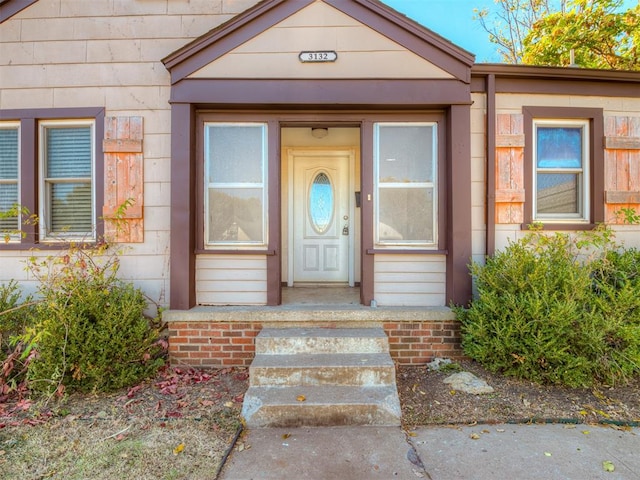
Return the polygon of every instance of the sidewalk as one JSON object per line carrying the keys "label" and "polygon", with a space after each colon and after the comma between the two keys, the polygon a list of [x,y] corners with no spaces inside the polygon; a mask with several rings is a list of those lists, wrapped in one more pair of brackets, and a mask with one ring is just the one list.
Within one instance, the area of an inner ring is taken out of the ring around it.
{"label": "sidewalk", "polygon": [[[246,431],[239,440],[220,476],[221,480],[294,479],[332,480],[409,479],[423,478],[433,480],[462,479],[575,479],[640,480],[640,428],[621,430],[605,426],[579,425],[478,425],[471,427],[422,427],[408,434],[397,427],[340,427],[276,429],[258,429]],[[611,472],[605,471],[602,462],[611,462],[615,470]]]}

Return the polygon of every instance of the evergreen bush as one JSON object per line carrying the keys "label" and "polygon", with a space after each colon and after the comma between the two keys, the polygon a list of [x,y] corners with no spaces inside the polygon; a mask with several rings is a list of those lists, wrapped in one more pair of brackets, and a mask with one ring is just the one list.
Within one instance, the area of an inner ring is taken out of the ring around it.
{"label": "evergreen bush", "polygon": [[140,290],[116,278],[118,259],[114,254],[106,254],[106,245],[95,249],[73,246],[63,255],[40,260],[32,259],[30,269],[41,281],[39,292],[41,300],[35,307],[34,326],[27,330],[26,336],[37,352],[36,360],[30,363],[28,374],[31,388],[49,393],[66,389],[82,391],[110,391],[134,384],[155,374],[162,362],[163,347],[159,341],[159,327],[143,314],[149,303]]}
{"label": "evergreen bush", "polygon": [[613,243],[611,230],[601,229],[595,232],[574,236],[558,233],[550,235],[540,232],[533,232],[487,260],[485,265],[473,264],[471,270],[476,280],[477,296],[468,309],[455,308],[462,323],[462,346],[465,354],[492,370],[542,383],[560,384],[570,386],[587,386],[597,382],[612,384],[626,381],[640,372],[640,252],[634,249],[622,250]]}

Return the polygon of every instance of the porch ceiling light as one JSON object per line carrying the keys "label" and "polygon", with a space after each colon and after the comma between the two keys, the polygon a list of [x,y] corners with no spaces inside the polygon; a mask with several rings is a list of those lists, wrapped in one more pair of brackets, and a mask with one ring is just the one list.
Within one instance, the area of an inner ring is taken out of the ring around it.
{"label": "porch ceiling light", "polygon": [[325,137],[329,134],[328,128],[311,128],[311,133],[313,137],[320,139]]}

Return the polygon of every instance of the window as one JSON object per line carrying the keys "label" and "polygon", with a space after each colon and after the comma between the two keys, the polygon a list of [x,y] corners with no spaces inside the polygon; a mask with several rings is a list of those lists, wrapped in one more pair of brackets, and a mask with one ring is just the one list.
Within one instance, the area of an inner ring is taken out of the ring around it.
{"label": "window", "polygon": [[19,124],[13,123],[0,124],[0,213],[4,213],[0,219],[0,241],[4,241],[5,238],[14,239],[19,228],[19,221],[18,216],[9,215],[13,207],[19,203],[19,166],[18,162],[19,158]]}
{"label": "window", "polygon": [[205,169],[205,246],[213,247],[266,246],[267,200],[266,181],[267,159],[267,125],[259,123],[205,123],[204,141]]}
{"label": "window", "polygon": [[601,109],[570,107],[523,107],[525,143],[524,150],[525,209],[524,228],[533,222],[539,222],[550,229],[587,229],[604,220],[604,182],[603,113]]}
{"label": "window", "polygon": [[94,167],[93,138],[93,122],[67,122],[51,121],[40,123],[40,218],[39,222],[41,239],[74,238],[78,239],[95,238],[92,227],[96,224],[93,196],[94,189],[92,183]]}
{"label": "window", "polygon": [[374,128],[375,182],[377,193],[374,206],[375,214],[375,243],[382,246],[404,246],[437,247],[437,241],[437,132],[437,123],[377,123]]}
{"label": "window", "polygon": [[102,210],[104,191],[102,141],[104,134],[104,108],[84,108],[17,110],[0,110],[0,172],[0,211],[6,211],[15,205],[38,218],[36,223],[22,221],[17,217],[0,219],[0,232],[20,230],[22,234],[9,236],[9,243],[0,242],[0,249],[23,249],[46,244],[54,248],[63,241],[95,241],[103,231],[99,216]]}
{"label": "window", "polygon": [[534,186],[534,218],[541,221],[574,220],[588,221],[589,217],[589,174],[588,149],[589,127],[588,122],[584,121],[534,120],[534,127]]}

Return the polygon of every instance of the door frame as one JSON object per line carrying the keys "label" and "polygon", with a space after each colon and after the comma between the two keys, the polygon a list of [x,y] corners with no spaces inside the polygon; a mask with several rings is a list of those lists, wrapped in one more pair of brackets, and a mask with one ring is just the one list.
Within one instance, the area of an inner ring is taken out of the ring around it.
{"label": "door frame", "polygon": [[320,156],[331,157],[348,156],[348,170],[348,207],[351,229],[348,240],[348,253],[347,257],[348,267],[348,284],[351,288],[355,286],[355,232],[354,228],[361,228],[355,221],[355,170],[356,152],[354,148],[337,147],[333,148],[319,147],[292,147],[286,149],[288,185],[287,212],[288,219],[287,224],[287,240],[288,244],[287,263],[287,286],[292,287],[294,283],[294,263],[295,259],[294,242],[294,210],[293,206],[294,198],[294,157],[299,156],[315,157]]}

